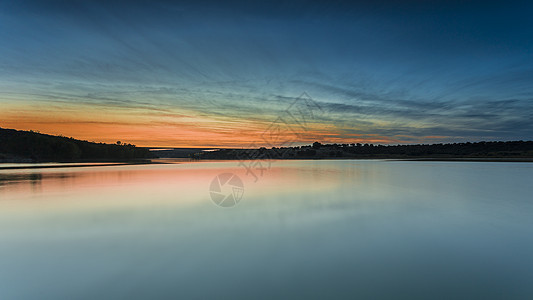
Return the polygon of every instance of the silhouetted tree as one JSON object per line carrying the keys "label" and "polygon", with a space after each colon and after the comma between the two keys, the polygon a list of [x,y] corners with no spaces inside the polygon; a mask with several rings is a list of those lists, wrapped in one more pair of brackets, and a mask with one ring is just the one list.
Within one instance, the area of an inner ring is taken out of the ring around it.
{"label": "silhouetted tree", "polygon": [[31,159],[35,161],[66,161],[89,160],[125,160],[141,158],[146,158],[150,156],[149,150],[144,148],[139,148],[131,144],[109,144],[88,142],[65,137],[48,135],[30,131],[20,131],[0,128],[0,152],[3,157],[15,157]]}

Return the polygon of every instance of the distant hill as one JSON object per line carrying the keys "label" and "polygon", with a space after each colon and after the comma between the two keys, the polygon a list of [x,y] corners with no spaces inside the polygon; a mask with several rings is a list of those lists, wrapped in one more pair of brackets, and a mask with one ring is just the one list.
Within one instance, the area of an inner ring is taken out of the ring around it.
{"label": "distant hill", "polygon": [[93,161],[126,161],[147,158],[151,157],[148,149],[137,147],[135,145],[118,143],[116,144],[110,144],[89,142],[61,136],[56,136],[44,134],[32,131],[21,131],[17,130],[0,128],[0,161],[9,162],[43,162],[47,161],[62,162]]}
{"label": "distant hill", "polygon": [[157,158],[190,158],[193,154],[204,151],[209,150],[217,150],[219,149],[209,148],[169,148],[167,149],[150,149],[151,155]]}
{"label": "distant hill", "polygon": [[215,151],[195,153],[192,157],[198,159],[236,159],[241,160],[274,159],[319,159],[342,158],[367,159],[434,159],[445,160],[462,159],[507,160],[511,161],[520,160],[532,161],[533,157],[533,141],[512,141],[504,142],[497,141],[493,142],[487,142],[435,144],[393,145],[353,144],[323,144],[316,142],[308,146],[249,149],[223,149]]}

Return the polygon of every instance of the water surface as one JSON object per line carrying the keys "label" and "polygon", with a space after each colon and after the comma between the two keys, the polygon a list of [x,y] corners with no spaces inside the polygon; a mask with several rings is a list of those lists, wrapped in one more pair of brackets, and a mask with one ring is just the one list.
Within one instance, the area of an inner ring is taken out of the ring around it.
{"label": "water surface", "polygon": [[[160,165],[140,165],[50,169],[0,170],[0,299],[134,299],[159,298],[204,299],[215,298],[242,299],[308,298],[416,299],[533,299],[533,163],[364,161],[342,160],[322,161],[274,161],[262,176],[256,168],[257,180],[236,162],[201,162]],[[230,172],[240,177],[244,185],[244,196],[237,206],[228,208],[217,207],[210,199],[210,183],[218,174]]]}

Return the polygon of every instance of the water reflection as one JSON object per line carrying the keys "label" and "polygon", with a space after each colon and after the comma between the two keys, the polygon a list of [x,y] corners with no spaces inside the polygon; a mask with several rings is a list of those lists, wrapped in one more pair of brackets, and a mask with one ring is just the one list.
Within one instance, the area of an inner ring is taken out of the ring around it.
{"label": "water reflection", "polygon": [[[439,297],[445,298],[486,299],[501,295],[508,299],[523,299],[533,295],[533,242],[530,231],[533,225],[533,204],[530,200],[533,169],[532,164],[482,163],[433,163],[370,161],[275,161],[268,172],[256,182],[236,162],[198,162],[167,165],[125,166],[0,171],[0,299],[117,298],[224,298],[241,299],[304,298],[425,299]],[[226,210],[212,204],[209,192],[210,182],[220,173],[236,173],[243,181],[245,196],[237,206]]]}
{"label": "water reflection", "polygon": [[42,178],[42,174],[40,173],[24,173],[20,174],[14,173],[16,174],[0,174],[0,185],[14,184],[23,182],[27,181],[31,181],[33,183],[41,180]]}

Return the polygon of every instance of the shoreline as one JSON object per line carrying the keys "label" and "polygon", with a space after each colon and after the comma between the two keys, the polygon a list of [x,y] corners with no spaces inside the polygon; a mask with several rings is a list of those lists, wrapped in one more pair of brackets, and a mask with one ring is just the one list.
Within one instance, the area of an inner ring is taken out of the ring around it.
{"label": "shoreline", "polygon": [[[294,160],[380,160],[395,161],[446,162],[524,162],[533,163],[533,158],[463,158],[459,157],[455,158],[389,158],[383,157],[377,158],[345,158],[291,158],[263,159],[266,160],[285,160],[289,161]],[[0,165],[0,170],[44,169],[67,168],[99,167],[110,166],[144,165],[167,164],[176,164],[159,161],[140,161],[138,162],[100,162],[96,163],[84,162],[77,163],[57,162],[51,162],[41,163],[44,165],[36,165],[40,163],[34,163],[34,165],[25,165],[30,163],[5,163],[12,165],[4,167]],[[226,161],[241,161],[237,159],[195,159],[197,160],[191,159],[190,162]],[[253,159],[242,160],[244,161],[253,160]],[[20,166],[16,166],[16,164],[21,164]]]}
{"label": "shoreline", "polygon": [[394,160],[413,161],[452,161],[479,162],[533,162],[533,158],[417,158],[413,159],[396,159]]}
{"label": "shoreline", "polygon": [[[322,158],[310,157],[303,157],[299,158],[283,158],[261,159],[262,160],[289,160],[287,161],[296,160],[377,160],[400,161],[454,161],[477,162],[533,162],[533,158],[516,158],[494,157],[450,157],[446,158],[434,157],[408,158],[388,157],[357,157],[359,158],[351,157],[326,157]],[[242,160],[231,158],[220,158],[218,159],[211,158],[207,159],[193,159],[190,161],[250,161],[255,159],[242,159]]]}
{"label": "shoreline", "polygon": [[[142,161],[136,162],[97,162],[93,163],[87,162],[72,163],[62,162],[42,162],[43,165],[37,165],[41,163],[5,163],[12,165],[4,167],[0,165],[0,170],[13,170],[36,169],[43,169],[66,168],[72,168],[93,167],[114,166],[137,165],[161,164],[165,164],[164,162]],[[16,164],[21,164],[20,166],[16,166]],[[34,164],[32,165],[26,165],[28,164]]]}

